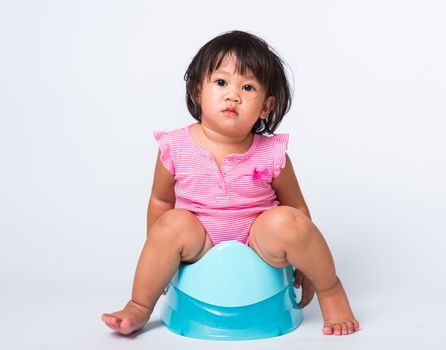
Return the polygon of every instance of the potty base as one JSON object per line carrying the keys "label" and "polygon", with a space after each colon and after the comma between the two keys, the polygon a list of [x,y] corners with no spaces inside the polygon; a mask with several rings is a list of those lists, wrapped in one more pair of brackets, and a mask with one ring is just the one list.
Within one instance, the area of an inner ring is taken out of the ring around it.
{"label": "potty base", "polygon": [[297,328],[302,321],[303,314],[297,303],[293,286],[291,282],[288,287],[271,297],[255,304],[236,307],[223,307],[205,303],[189,296],[171,284],[169,285],[161,314],[162,321],[167,328],[180,335],[194,338],[218,340],[248,340],[268,338],[278,336],[289,332]]}

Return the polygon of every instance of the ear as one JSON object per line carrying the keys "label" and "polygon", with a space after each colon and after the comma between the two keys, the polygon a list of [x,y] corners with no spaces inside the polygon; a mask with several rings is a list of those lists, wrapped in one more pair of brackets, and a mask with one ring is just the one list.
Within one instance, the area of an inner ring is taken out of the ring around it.
{"label": "ear", "polygon": [[260,115],[260,119],[266,119],[274,107],[275,103],[275,98],[274,96],[270,96],[266,98],[264,103],[263,108]]}

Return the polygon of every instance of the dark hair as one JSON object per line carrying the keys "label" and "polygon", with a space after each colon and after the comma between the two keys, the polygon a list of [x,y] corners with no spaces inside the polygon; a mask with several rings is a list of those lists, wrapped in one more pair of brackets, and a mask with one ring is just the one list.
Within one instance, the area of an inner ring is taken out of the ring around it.
{"label": "dark hair", "polygon": [[189,112],[197,121],[201,121],[201,108],[199,104],[198,93],[204,78],[219,68],[227,56],[233,54],[236,58],[236,69],[239,74],[244,75],[246,71],[251,71],[259,82],[265,87],[266,96],[275,96],[275,103],[274,107],[266,119],[258,119],[251,132],[259,134],[273,134],[290,108],[291,104],[291,98],[290,87],[285,73],[283,61],[264,40],[252,34],[241,31],[232,31],[223,34],[206,43],[197,53],[188,67],[184,76],[186,83],[186,101]]}

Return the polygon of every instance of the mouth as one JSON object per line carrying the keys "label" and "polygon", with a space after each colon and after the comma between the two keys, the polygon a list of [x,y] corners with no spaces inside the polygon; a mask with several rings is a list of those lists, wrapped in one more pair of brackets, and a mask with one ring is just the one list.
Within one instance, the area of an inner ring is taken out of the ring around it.
{"label": "mouth", "polygon": [[238,113],[235,109],[229,108],[227,108],[222,111],[225,115],[232,116],[237,116],[238,114]]}

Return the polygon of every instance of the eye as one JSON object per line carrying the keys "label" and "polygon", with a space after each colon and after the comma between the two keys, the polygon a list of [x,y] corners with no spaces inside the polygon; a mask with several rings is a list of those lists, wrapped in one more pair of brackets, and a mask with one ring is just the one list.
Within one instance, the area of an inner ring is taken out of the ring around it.
{"label": "eye", "polygon": [[226,81],[222,79],[217,79],[216,81],[217,85],[221,86],[225,86],[226,85]]}
{"label": "eye", "polygon": [[244,84],[243,89],[249,92],[252,91],[256,90],[255,89],[252,85],[247,85],[249,84],[245,85]]}

